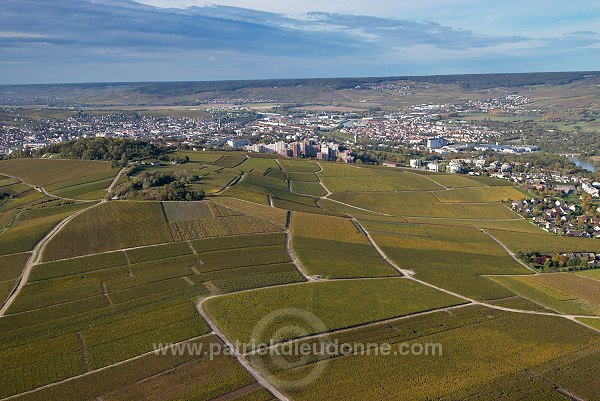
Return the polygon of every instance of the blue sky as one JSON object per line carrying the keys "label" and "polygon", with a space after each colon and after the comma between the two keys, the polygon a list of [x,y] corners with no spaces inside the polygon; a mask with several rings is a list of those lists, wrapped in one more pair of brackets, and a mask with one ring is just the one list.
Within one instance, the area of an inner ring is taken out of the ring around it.
{"label": "blue sky", "polygon": [[0,12],[0,84],[70,82],[194,80],[311,77],[417,75],[463,73],[588,70],[600,68],[600,1],[485,0],[424,0],[416,1],[360,0],[335,1],[319,0],[223,0],[215,4],[194,0],[3,0]]}

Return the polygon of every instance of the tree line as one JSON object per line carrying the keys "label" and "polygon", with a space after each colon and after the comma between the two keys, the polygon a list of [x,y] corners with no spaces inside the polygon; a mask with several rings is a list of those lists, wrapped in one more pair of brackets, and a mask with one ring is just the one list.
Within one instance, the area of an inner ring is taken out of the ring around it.
{"label": "tree line", "polygon": [[60,143],[50,145],[32,154],[32,156],[40,156],[47,153],[57,154],[61,158],[91,160],[111,161],[115,167],[120,166],[124,166],[131,161],[137,161],[147,159],[155,159],[164,158],[175,149],[156,145],[148,141],[141,140],[110,138],[84,138],[81,139]]}

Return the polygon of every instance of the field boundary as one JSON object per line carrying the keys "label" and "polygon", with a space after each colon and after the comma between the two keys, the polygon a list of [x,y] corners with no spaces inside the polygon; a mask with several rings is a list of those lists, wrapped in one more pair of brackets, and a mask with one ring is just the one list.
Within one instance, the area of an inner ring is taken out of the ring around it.
{"label": "field boundary", "polygon": [[[68,378],[63,380],[41,386],[34,389],[9,396],[2,400],[8,400],[15,399],[24,395],[32,394],[42,390],[75,380],[102,371],[131,362],[156,353],[156,351],[152,350],[136,356],[105,366],[74,376]],[[213,335],[215,333],[208,333],[202,335],[177,342],[172,344],[173,346],[196,340]]]}
{"label": "field boundary", "polygon": [[313,282],[318,280],[315,277],[308,275],[299,259],[297,257],[293,249],[292,223],[293,219],[293,212],[288,210],[289,221],[289,225],[286,231],[286,249],[289,256],[293,263],[297,269],[308,282]]}
{"label": "field boundary", "polygon": [[18,284],[13,290],[0,309],[0,318],[4,316],[27,282],[31,272],[34,266],[40,263],[45,247],[50,240],[57,234],[70,222],[76,217],[85,212],[105,202],[106,201],[101,201],[87,208],[81,210],[67,217],[60,222],[38,242],[31,252],[32,253],[27,262],[23,271],[18,280]]}
{"label": "field boundary", "polygon": [[244,357],[243,355],[239,353],[235,347],[222,332],[217,325],[204,310],[203,306],[206,301],[215,297],[216,296],[210,296],[204,298],[197,303],[196,304],[196,308],[199,314],[202,316],[212,329],[214,334],[220,338],[229,348],[231,352],[246,371],[259,383],[273,395],[281,401],[290,401],[284,394],[280,392],[270,383],[257,372]]}
{"label": "field boundary", "polygon": [[540,274],[536,270],[519,259],[517,257],[515,253],[510,250],[507,246],[483,228],[480,228],[480,231],[487,235],[499,245],[503,248],[503,250],[507,253],[518,263],[522,266],[531,271],[532,271],[534,275]]}

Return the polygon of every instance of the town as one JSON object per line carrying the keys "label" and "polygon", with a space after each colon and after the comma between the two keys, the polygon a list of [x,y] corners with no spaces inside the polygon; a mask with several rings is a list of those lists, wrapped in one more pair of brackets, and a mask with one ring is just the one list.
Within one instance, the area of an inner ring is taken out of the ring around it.
{"label": "town", "polygon": [[[600,198],[600,184],[584,171],[577,173],[551,170],[531,163],[518,161],[518,156],[532,154],[540,149],[536,145],[502,143],[503,134],[459,117],[463,113],[487,113],[500,110],[504,112],[527,112],[521,107],[530,101],[525,97],[509,95],[504,98],[472,101],[456,104],[424,104],[403,109],[393,113],[358,111],[314,111],[285,106],[274,106],[267,110],[241,105],[215,105],[211,107],[187,109],[184,114],[126,110],[98,112],[69,109],[55,111],[63,117],[31,118],[32,110],[12,107],[0,108],[3,123],[0,127],[0,155],[42,149],[49,145],[87,137],[106,137],[148,140],[155,144],[199,150],[242,150],[247,152],[268,153],[297,158],[309,158],[347,163],[376,163],[385,167],[423,169],[435,172],[491,176],[515,182],[531,194],[531,199],[510,204],[513,209],[545,230],[557,234],[585,237],[600,237],[600,208],[595,200]],[[364,157],[376,152],[383,156],[376,160]],[[399,87],[388,90],[407,91],[410,87]],[[220,99],[226,103],[232,99]]]}

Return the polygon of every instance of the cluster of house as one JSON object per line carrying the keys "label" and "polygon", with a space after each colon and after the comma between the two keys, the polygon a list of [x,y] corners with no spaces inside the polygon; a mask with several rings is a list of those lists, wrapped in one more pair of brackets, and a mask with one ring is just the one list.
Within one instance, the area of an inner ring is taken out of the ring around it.
{"label": "cluster of house", "polygon": [[590,193],[584,188],[593,187],[600,187],[600,183],[595,183],[588,178],[573,174],[563,173],[556,171],[544,170],[546,171],[535,171],[533,166],[529,163],[521,163],[517,164],[520,171],[514,171],[513,165],[504,162],[499,170],[496,168],[496,172],[493,176],[499,178],[509,180],[539,191],[549,188],[553,188],[568,194],[576,191],[576,186],[580,185],[584,191]]}
{"label": "cluster of house", "polygon": [[[10,154],[18,149],[39,149],[49,145],[87,137],[105,137],[126,138],[142,140],[173,140],[174,144],[182,143],[192,146],[202,146],[207,145],[218,147],[228,138],[221,132],[230,131],[240,131],[254,114],[249,112],[239,112],[221,113],[218,117],[204,118],[140,115],[133,112],[113,113],[97,115],[80,112],[68,118],[62,119],[41,119],[33,121],[26,117],[20,115],[18,109],[13,111],[13,125],[0,124],[0,154]],[[0,112],[9,112],[11,108],[0,108]]]}
{"label": "cluster of house", "polygon": [[582,190],[587,193],[591,195],[593,197],[600,197],[600,183],[598,182],[583,182],[582,185]]}
{"label": "cluster of house", "polygon": [[570,266],[584,266],[590,268],[597,268],[600,264],[600,254],[588,252],[576,252],[572,253],[564,253],[554,256],[546,254],[538,255],[533,255],[530,259],[532,263],[539,265],[545,265],[549,264],[558,265],[559,267]]}
{"label": "cluster of house", "polygon": [[516,200],[512,202],[512,209],[526,217],[530,217],[534,223],[548,232],[576,237],[584,237],[588,238],[593,237],[600,238],[600,217],[596,217],[587,215],[581,206],[574,203],[569,203],[562,200],[553,200],[549,198],[538,199],[537,198],[520,201]]}

